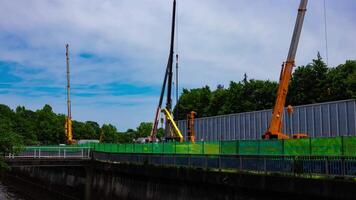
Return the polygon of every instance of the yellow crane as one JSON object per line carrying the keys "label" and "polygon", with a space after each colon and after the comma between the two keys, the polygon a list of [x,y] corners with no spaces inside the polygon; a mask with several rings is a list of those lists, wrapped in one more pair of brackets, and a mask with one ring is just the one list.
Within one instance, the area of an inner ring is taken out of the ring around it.
{"label": "yellow crane", "polygon": [[67,143],[68,144],[74,144],[75,142],[74,138],[73,140],[72,124],[71,109],[70,90],[70,76],[69,57],[69,46],[70,45],[66,44],[66,57],[67,81],[67,115],[65,119],[65,132]]}

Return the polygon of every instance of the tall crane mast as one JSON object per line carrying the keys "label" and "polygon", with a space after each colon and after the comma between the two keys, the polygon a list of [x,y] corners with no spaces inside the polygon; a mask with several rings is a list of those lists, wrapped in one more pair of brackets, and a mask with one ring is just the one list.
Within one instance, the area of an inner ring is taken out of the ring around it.
{"label": "tall crane mast", "polygon": [[69,46],[70,45],[66,44],[66,66],[67,84],[67,115],[65,125],[65,130],[67,142],[68,144],[72,144],[74,143],[72,131],[72,122],[71,109],[70,90],[70,75],[69,56]]}
{"label": "tall crane mast", "polygon": [[[295,64],[295,58],[300,36],[302,28],[308,0],[301,0],[300,3],[297,17],[291,42],[288,55],[287,60],[283,63],[280,75],[279,85],[277,93],[277,97],[273,111],[272,116],[267,132],[263,135],[263,139],[287,139],[290,137],[287,135],[282,133],[282,117],[286,100],[287,93],[290,79],[291,79],[292,71]],[[297,137],[306,137],[306,134],[298,134]]]}
{"label": "tall crane mast", "polygon": [[[161,91],[159,102],[156,111],[154,120],[153,125],[150,136],[150,141],[155,141],[156,139],[157,130],[158,126],[158,121],[159,113],[161,112],[161,108],[163,100],[163,98],[166,88],[166,84],[168,84],[167,89],[167,97],[166,102],[165,115],[167,112],[171,114],[172,101],[171,97],[172,87],[173,63],[174,51],[174,40],[175,26],[176,4],[176,0],[174,0],[173,3],[173,7],[172,22],[171,31],[170,50],[167,64],[164,78]],[[170,138],[172,131],[171,125],[172,126],[174,122],[172,118],[166,115],[166,124],[165,125],[166,129],[165,136]]]}

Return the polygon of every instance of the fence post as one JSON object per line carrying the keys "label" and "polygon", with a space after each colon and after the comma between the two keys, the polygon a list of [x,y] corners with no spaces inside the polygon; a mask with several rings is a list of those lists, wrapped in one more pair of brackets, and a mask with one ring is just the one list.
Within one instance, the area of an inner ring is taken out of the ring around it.
{"label": "fence post", "polygon": [[63,157],[66,158],[66,149],[64,147]]}
{"label": "fence post", "polygon": [[84,155],[83,148],[81,148],[81,156],[83,159]]}
{"label": "fence post", "polygon": [[266,158],[267,157],[263,156],[264,164],[264,173],[267,174],[267,169],[266,162]]}
{"label": "fence post", "polygon": [[325,159],[325,171],[326,175],[329,175],[329,164],[328,157],[324,157]]}
{"label": "fence post", "polygon": [[34,149],[34,154],[33,158],[36,158],[36,149]]}
{"label": "fence post", "polygon": [[41,149],[39,149],[39,153],[38,157],[41,158]]}

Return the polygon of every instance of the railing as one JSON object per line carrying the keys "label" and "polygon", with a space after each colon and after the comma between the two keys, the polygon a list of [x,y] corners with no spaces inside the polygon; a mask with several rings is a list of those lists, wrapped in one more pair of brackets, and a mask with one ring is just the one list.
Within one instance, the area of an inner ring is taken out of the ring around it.
{"label": "railing", "polygon": [[170,154],[125,154],[113,153],[93,152],[93,158],[100,161],[105,161],[119,163],[127,163],[143,165],[148,165],[170,167],[178,167],[197,168],[209,170],[214,170],[230,172],[235,172],[239,171],[244,172],[248,172],[264,174],[279,174],[297,176],[318,176],[347,177],[356,178],[356,157],[334,156],[258,156],[236,155],[192,155],[188,154],[184,155]]}
{"label": "railing", "polygon": [[27,147],[19,153],[6,155],[5,157],[9,159],[20,158],[30,158],[34,159],[47,158],[60,158],[64,159],[69,158],[90,158],[91,156],[91,149],[93,148],[87,147],[67,147],[55,146],[53,147]]}

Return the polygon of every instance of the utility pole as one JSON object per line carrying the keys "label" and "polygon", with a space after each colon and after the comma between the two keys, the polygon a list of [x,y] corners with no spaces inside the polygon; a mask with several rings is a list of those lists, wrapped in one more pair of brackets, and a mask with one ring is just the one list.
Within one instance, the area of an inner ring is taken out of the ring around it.
{"label": "utility pole", "polygon": [[69,46],[70,45],[66,44],[66,66],[67,84],[67,114],[65,126],[67,141],[68,144],[72,144],[73,143],[72,126],[71,106],[70,93],[70,75],[69,56]]}

